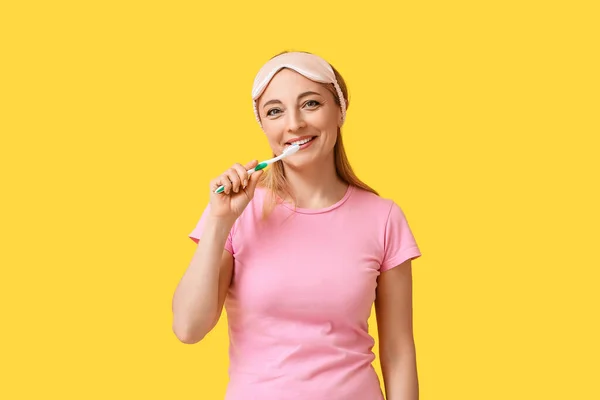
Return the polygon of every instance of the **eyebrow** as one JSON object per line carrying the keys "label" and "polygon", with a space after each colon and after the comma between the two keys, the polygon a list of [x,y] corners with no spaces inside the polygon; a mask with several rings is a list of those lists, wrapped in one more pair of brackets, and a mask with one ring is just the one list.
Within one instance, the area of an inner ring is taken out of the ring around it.
{"label": "eyebrow", "polygon": [[[313,91],[306,91],[308,92],[304,92],[299,95],[298,98],[299,99],[306,96],[313,95],[317,95],[322,96],[321,94]],[[267,105],[268,105],[276,103],[281,103],[281,101],[276,99],[274,99],[266,102],[263,106],[264,109]]]}

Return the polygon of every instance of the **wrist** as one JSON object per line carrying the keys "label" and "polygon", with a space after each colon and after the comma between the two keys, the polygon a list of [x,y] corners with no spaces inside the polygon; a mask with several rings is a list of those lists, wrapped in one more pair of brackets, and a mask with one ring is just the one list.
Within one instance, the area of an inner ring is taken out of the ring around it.
{"label": "wrist", "polygon": [[237,218],[234,216],[221,216],[209,214],[206,221],[206,226],[213,226],[211,227],[226,229],[228,232],[232,228]]}

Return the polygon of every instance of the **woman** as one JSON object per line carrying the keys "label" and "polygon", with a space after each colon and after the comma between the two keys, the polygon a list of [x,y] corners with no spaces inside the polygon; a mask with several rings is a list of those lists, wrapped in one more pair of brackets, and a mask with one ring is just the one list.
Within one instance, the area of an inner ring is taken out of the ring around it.
{"label": "woman", "polygon": [[[380,358],[387,400],[418,400],[418,383],[412,325],[412,290],[411,261],[421,255],[404,214],[395,202],[382,198],[353,174],[343,148],[341,130],[348,105],[348,93],[343,79],[331,65],[316,55],[302,52],[285,52],[269,60],[257,74],[253,90],[255,113],[275,156],[292,143],[304,143],[297,153],[249,176],[246,171],[257,164],[256,160],[244,165],[236,164],[210,183],[210,202],[190,236],[198,245],[190,264],[176,290],[173,301],[173,330],[183,343],[197,343],[215,326],[225,305],[228,317],[230,341],[230,379],[226,399],[235,400],[305,399],[310,400],[383,400],[379,379],[372,365],[374,340],[368,333],[368,318],[375,303],[379,338]],[[215,194],[215,188],[225,186],[224,194]]]}

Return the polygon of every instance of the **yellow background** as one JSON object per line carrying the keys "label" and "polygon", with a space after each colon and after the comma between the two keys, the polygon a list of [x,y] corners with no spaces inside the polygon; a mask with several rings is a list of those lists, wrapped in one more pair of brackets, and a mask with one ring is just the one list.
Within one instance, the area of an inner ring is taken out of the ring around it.
{"label": "yellow background", "polygon": [[0,160],[1,166],[0,399],[222,399],[227,381],[227,336],[225,319],[200,345],[179,344],[171,330],[171,296],[195,249],[188,237],[208,199],[207,181],[234,162],[266,158],[271,154],[253,116],[250,99],[252,78],[264,61],[282,50],[306,50],[322,55],[341,71],[351,90],[351,103],[344,133],[349,156],[360,177],[404,208],[424,256],[414,263],[415,334],[422,399],[598,399],[599,213],[599,12],[592,2],[458,1],[412,2],[244,2],[232,3],[112,1],[3,2],[0,8]]}

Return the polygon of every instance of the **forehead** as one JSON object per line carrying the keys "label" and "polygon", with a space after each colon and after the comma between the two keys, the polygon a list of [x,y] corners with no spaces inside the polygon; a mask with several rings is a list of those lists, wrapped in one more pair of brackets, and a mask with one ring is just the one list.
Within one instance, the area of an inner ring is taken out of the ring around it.
{"label": "forehead", "polygon": [[274,99],[284,100],[286,98],[295,98],[299,94],[306,91],[313,91],[318,93],[325,94],[327,91],[322,84],[311,80],[296,71],[286,68],[284,68],[276,73],[267,86],[265,90],[259,99],[259,103]]}

